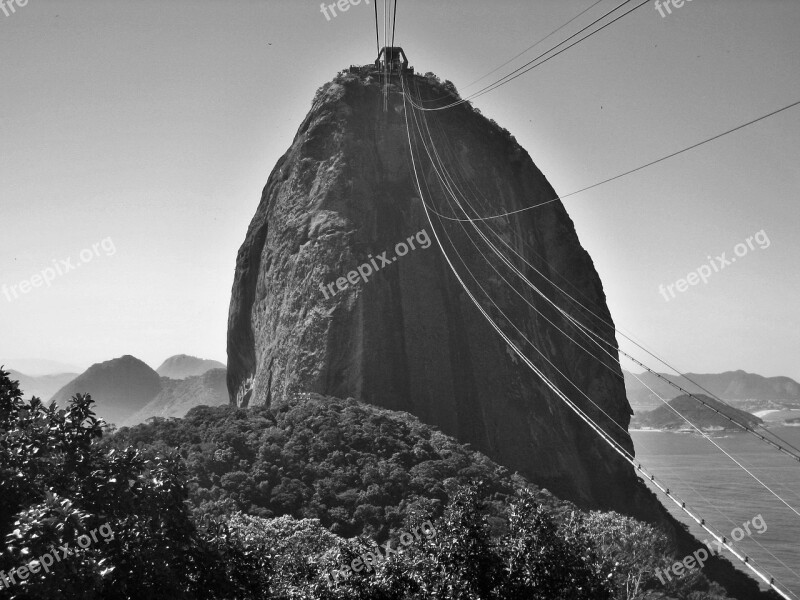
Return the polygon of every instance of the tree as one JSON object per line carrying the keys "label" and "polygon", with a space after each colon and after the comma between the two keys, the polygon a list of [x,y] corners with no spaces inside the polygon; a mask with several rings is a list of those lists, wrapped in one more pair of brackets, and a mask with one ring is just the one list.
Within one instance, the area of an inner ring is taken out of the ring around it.
{"label": "tree", "polygon": [[501,597],[537,600],[611,600],[616,589],[613,583],[614,565],[602,557],[589,534],[580,515],[573,514],[567,524],[560,527],[530,493],[524,490],[520,499],[511,506],[509,513],[509,532],[502,545],[509,575],[506,581],[509,589],[503,592]]}
{"label": "tree", "polygon": [[[100,598],[113,600],[126,598],[178,599],[257,598],[268,577],[268,566],[262,556],[249,551],[224,535],[199,532],[190,517],[187,505],[186,470],[178,454],[164,456],[131,448],[109,449],[100,444],[104,424],[94,416],[91,396],[79,394],[72,398],[66,408],[45,407],[37,397],[25,403],[16,381],[11,381],[7,372],[0,370],[0,532],[5,538],[5,547],[0,557],[0,569],[8,574],[33,565],[29,576],[16,579],[8,591],[11,598],[39,599]],[[64,548],[63,556],[44,569],[44,556],[56,548]]]}
{"label": "tree", "polygon": [[658,568],[664,569],[673,563],[669,556],[670,545],[665,535],[646,524],[616,513],[593,512],[586,515],[582,524],[602,554],[615,564],[614,579],[620,591],[619,597],[625,600],[635,600],[643,597],[643,591],[657,586],[658,582],[654,574]]}

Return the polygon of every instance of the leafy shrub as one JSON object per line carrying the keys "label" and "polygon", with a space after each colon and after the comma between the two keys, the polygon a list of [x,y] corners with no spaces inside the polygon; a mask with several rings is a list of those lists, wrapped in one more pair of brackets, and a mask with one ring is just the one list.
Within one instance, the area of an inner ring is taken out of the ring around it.
{"label": "leafy shrub", "polygon": [[[428,536],[421,536],[404,545],[396,540],[387,542],[393,552],[365,537],[347,540],[331,534],[313,520],[296,521],[287,517],[267,521],[236,514],[231,520],[231,527],[248,542],[274,547],[278,555],[273,583],[275,597],[319,600],[328,598],[354,600],[382,599],[411,600],[419,598],[448,600],[465,599],[508,600],[610,599],[614,584],[609,574],[614,569],[607,560],[602,559],[588,536],[574,534],[568,538],[529,492],[512,505],[506,516],[508,534],[499,538],[494,536],[486,518],[487,508],[476,485],[459,488]],[[415,514],[406,519],[405,532],[418,529],[422,516]],[[334,573],[349,564],[355,567],[348,575],[334,577]],[[376,561],[375,554],[386,554]]]}
{"label": "leafy shrub", "polygon": [[[111,449],[100,445],[104,425],[93,413],[91,396],[76,394],[64,410],[54,406],[46,408],[37,397],[25,403],[17,384],[0,369],[0,532],[6,539],[0,558],[0,569],[8,574],[61,547],[71,551],[46,570],[38,568],[3,591],[9,598],[42,599],[192,598],[253,597],[252,591],[263,585],[266,571],[262,558],[250,553],[227,538],[198,532],[187,508],[186,470],[180,457],[129,448]],[[106,527],[114,534],[79,549],[77,539]]]}

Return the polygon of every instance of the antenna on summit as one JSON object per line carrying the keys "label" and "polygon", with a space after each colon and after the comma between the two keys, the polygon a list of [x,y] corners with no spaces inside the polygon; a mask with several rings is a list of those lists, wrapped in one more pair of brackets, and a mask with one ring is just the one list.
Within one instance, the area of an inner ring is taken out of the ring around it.
{"label": "antenna on summit", "polygon": [[414,68],[408,66],[409,62],[405,53],[402,47],[382,47],[374,64],[377,69],[382,69],[388,73],[394,72],[404,74],[408,73],[413,74]]}
{"label": "antenna on summit", "polygon": [[391,74],[394,73],[401,75],[406,74],[414,74],[414,68],[409,66],[409,61],[402,47],[388,46],[384,46],[379,52],[378,56],[375,61],[375,69],[383,73],[384,81],[384,111],[388,111],[388,87]]}
{"label": "antenna on summit", "polygon": [[384,46],[380,48],[380,31],[378,9],[378,1],[374,0],[374,5],[376,44],[378,55],[374,63],[375,71],[382,72],[384,104],[384,112],[388,112],[388,98],[390,77],[393,72],[401,75],[407,73],[413,74],[414,70],[408,66],[408,60],[402,48],[394,46],[398,0],[394,0],[391,15],[392,0],[384,0],[383,7],[383,40]]}

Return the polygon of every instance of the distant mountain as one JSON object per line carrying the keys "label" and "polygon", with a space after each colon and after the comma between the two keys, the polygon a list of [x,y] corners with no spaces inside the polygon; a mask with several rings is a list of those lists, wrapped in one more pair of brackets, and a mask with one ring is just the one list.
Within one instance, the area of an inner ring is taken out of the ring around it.
{"label": "distant mountain", "polygon": [[25,399],[29,399],[34,396],[47,400],[62,387],[77,377],[79,373],[63,373],[52,375],[32,376],[10,369],[6,369],[10,374],[10,379],[19,381],[19,385]]}
{"label": "distant mountain", "polygon": [[32,359],[0,359],[0,365],[5,365],[5,370],[13,369],[14,370],[32,377],[66,373],[79,373],[84,369],[73,365],[45,359]]}
{"label": "distant mountain", "polygon": [[95,413],[110,423],[119,424],[156,397],[162,391],[162,384],[159,375],[141,360],[129,355],[125,356],[93,365],[82,374],[63,387],[51,398],[51,402],[56,402],[63,407],[75,393],[89,393],[96,402]]}
{"label": "distant mountain", "polygon": [[229,401],[226,379],[226,369],[211,369],[201,375],[190,377],[180,380],[161,378],[162,388],[160,393],[145,406],[125,420],[122,425],[134,425],[141,423],[154,416],[167,418],[172,417],[183,417],[190,409],[200,405],[213,406],[227,405]]}
{"label": "distant mountain", "polygon": [[[723,416],[689,396],[683,395],[669,401],[669,406],[676,410],[693,424],[701,429],[708,430],[718,429],[729,430],[742,430]],[[692,429],[687,422],[667,406],[663,405],[653,410],[635,415],[631,423],[631,428],[642,427],[665,430]],[[696,395],[701,399],[724,414],[729,416],[738,422],[754,427],[762,423],[761,419],[747,412],[733,408],[704,395]]]}
{"label": "distant mountain", "polygon": [[[731,401],[738,406],[746,406],[751,410],[779,408],[786,404],[777,401],[800,402],[800,383],[786,377],[767,377],[739,370],[715,374],[700,374],[690,373],[686,375],[700,386],[695,385],[678,376],[662,374],[666,378],[682,387],[693,394],[701,394],[706,393],[701,386],[724,401]],[[626,392],[634,412],[653,409],[664,404],[644,384],[648,386],[661,397],[667,399],[675,398],[683,393],[649,372],[636,375],[642,382],[638,381],[631,373],[624,371]]]}
{"label": "distant mountain", "polygon": [[192,356],[183,354],[173,356],[165,360],[160,367],[156,370],[159,375],[173,379],[184,379],[188,377],[201,375],[212,369],[225,369],[226,365],[214,360],[208,360],[202,359]]}

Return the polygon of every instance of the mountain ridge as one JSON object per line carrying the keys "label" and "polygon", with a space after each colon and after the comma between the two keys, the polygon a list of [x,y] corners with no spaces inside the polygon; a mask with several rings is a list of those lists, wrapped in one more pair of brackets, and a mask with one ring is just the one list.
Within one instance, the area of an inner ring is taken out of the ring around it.
{"label": "mountain ridge", "polygon": [[87,393],[98,399],[96,406],[96,414],[110,423],[120,423],[132,412],[141,408],[156,396],[162,388],[159,375],[144,362],[130,355],[124,355],[120,357],[92,365],[83,373],[56,392],[50,400],[50,404],[64,405],[73,396],[78,393]]}
{"label": "mountain ridge", "polygon": [[[163,377],[141,360],[130,355],[124,356],[95,364],[60,388],[49,399],[50,404],[55,402],[63,407],[75,393],[90,394],[96,400],[95,411],[98,417],[118,426],[132,425],[151,416],[168,417],[180,417],[193,407],[203,404],[215,406],[228,402],[227,390],[224,383],[226,375],[225,368],[206,370],[203,374],[179,379]],[[189,366],[195,368],[217,362],[194,359]],[[179,367],[187,365],[183,362]]]}
{"label": "mountain ridge", "polygon": [[229,400],[227,390],[225,369],[211,369],[200,375],[190,376],[179,380],[161,377],[162,388],[158,395],[140,409],[125,419],[121,425],[130,426],[143,422],[152,417],[165,418],[184,417],[188,411],[197,406],[218,406],[228,404]]}
{"label": "mountain ridge", "polygon": [[48,359],[32,358],[19,358],[15,359],[0,359],[0,365],[4,365],[6,370],[12,369],[17,372],[22,373],[31,377],[36,377],[64,373],[81,372],[80,368],[74,365]]}
{"label": "mountain ridge", "polygon": [[[786,376],[767,377],[741,370],[736,370],[719,373],[686,373],[687,377],[700,385],[696,385],[679,376],[662,373],[658,374],[693,394],[712,394],[725,401],[733,401],[742,408],[746,401],[774,402],[779,401],[800,401],[800,383]],[[655,408],[663,404],[644,384],[648,386],[661,397],[668,400],[685,394],[650,372],[638,374],[623,371],[628,399],[636,410],[645,410]],[[758,408],[756,404],[749,404],[748,409]],[[772,408],[766,404],[761,408]]]}
{"label": "mountain ridge", "polygon": [[7,369],[12,379],[19,381],[20,388],[23,392],[25,399],[29,399],[34,396],[44,400],[50,399],[58,390],[78,376],[80,373],[62,373],[33,376],[11,369]]}
{"label": "mountain ridge", "polygon": [[207,359],[202,359],[194,356],[183,354],[179,354],[168,358],[155,370],[160,376],[172,379],[184,379],[188,377],[201,375],[212,369],[225,369],[227,366],[215,360]]}
{"label": "mountain ridge", "polygon": [[[752,429],[763,423],[762,419],[748,412],[737,409],[704,395],[695,395],[709,406],[704,405],[688,395],[682,395],[668,401],[669,406],[661,406],[651,411],[635,415],[630,427],[640,427],[664,430],[683,430],[696,431],[680,415],[682,415],[695,426],[704,431],[723,430],[742,431],[741,427],[736,425],[713,409],[718,411],[740,423],[746,425]],[[679,415],[673,411],[679,411]]]}

